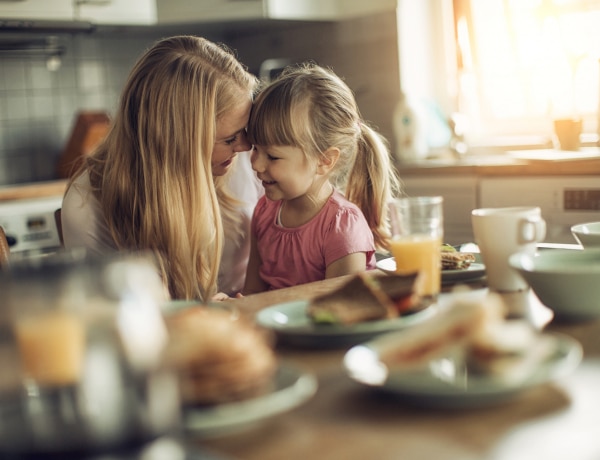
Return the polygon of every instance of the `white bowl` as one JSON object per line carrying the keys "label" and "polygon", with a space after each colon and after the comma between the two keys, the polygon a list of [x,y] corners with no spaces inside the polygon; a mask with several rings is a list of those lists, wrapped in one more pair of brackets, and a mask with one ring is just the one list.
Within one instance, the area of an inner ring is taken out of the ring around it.
{"label": "white bowl", "polygon": [[600,248],[585,250],[543,250],[533,255],[522,253],[513,254],[509,259],[509,263],[526,280],[542,303],[552,310],[557,318],[576,319],[582,319],[600,316]]}
{"label": "white bowl", "polygon": [[600,247],[600,222],[589,222],[575,225],[571,227],[571,231],[576,240],[585,248],[596,247]]}

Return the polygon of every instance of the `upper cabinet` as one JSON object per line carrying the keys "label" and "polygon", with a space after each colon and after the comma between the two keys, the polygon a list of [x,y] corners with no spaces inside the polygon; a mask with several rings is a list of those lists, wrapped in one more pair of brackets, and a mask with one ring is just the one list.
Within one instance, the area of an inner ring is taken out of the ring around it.
{"label": "upper cabinet", "polygon": [[156,10],[156,0],[73,0],[75,4],[75,16],[77,20],[89,21],[96,24],[129,25],[150,25],[155,24],[157,19]]}
{"label": "upper cabinet", "polygon": [[385,11],[392,11],[396,8],[397,0],[372,0],[368,1],[360,0],[207,0],[201,1],[179,0],[156,0],[158,20],[159,24],[227,21],[265,19],[298,20],[338,20]]}
{"label": "upper cabinet", "polygon": [[0,0],[0,19],[8,19],[55,20],[74,20],[74,9],[73,0]]}

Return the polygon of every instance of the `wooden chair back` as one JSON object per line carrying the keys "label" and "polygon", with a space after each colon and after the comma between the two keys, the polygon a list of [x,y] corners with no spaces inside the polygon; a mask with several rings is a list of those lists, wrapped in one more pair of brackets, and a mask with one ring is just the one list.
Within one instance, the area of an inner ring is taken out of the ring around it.
{"label": "wooden chair back", "polygon": [[55,222],[59,238],[61,245],[65,246],[64,245],[63,234],[62,229],[61,208],[58,208],[54,213]]}
{"label": "wooden chair back", "polygon": [[10,262],[10,249],[6,235],[3,227],[0,225],[0,270],[4,270],[9,266]]}

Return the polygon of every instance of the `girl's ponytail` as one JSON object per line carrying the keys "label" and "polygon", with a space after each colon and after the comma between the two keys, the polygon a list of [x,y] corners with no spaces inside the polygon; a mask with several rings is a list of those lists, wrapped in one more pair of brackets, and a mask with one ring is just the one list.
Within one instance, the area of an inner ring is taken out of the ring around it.
{"label": "girl's ponytail", "polygon": [[383,249],[389,249],[389,242],[390,236],[388,220],[388,203],[401,192],[400,180],[391,159],[387,143],[383,137],[362,121],[358,121],[359,134],[357,150],[354,163],[350,171],[345,192],[346,198],[356,204],[362,211],[373,233],[376,246]]}

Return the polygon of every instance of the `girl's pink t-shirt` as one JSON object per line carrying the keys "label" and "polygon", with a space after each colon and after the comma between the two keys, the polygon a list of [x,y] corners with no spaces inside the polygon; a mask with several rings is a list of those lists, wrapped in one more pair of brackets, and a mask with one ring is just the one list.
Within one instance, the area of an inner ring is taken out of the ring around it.
{"label": "girl's pink t-shirt", "polygon": [[347,255],[358,252],[365,252],[367,261],[366,269],[375,269],[375,248],[373,235],[364,216],[358,207],[343,197],[339,192],[335,191],[318,214],[306,224],[295,228],[286,228],[278,225],[277,220],[282,201],[270,201],[264,196],[260,199],[254,211],[252,223],[252,232],[256,239],[261,262],[259,272],[261,277],[268,285],[270,289],[277,289],[324,279],[327,265]]}

